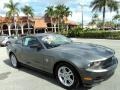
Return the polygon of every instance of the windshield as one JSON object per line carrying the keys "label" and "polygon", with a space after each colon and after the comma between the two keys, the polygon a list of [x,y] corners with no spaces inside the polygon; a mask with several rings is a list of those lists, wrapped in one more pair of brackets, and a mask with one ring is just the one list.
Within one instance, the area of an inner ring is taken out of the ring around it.
{"label": "windshield", "polygon": [[44,44],[48,49],[51,48],[57,47],[61,45],[68,44],[70,44],[72,42],[71,39],[68,38],[62,35],[45,35],[44,37],[43,35],[41,39]]}

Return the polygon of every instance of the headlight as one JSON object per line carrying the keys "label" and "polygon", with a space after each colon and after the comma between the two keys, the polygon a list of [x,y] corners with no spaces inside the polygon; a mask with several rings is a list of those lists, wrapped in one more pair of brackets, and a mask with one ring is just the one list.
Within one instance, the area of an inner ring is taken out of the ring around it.
{"label": "headlight", "polygon": [[88,66],[88,67],[93,68],[99,68],[101,63],[101,61],[97,61],[95,62],[91,62]]}

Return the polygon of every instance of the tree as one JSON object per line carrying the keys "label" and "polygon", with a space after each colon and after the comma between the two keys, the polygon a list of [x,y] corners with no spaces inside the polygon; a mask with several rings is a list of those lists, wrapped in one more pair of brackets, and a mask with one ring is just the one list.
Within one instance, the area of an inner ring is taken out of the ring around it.
{"label": "tree", "polygon": [[119,5],[117,1],[113,0],[94,0],[93,2],[92,0],[90,7],[94,8],[91,10],[96,12],[97,11],[104,13],[103,14],[103,27],[104,29],[105,20],[106,12],[106,8],[107,8],[111,11],[117,11],[118,13],[118,7]]}
{"label": "tree", "polygon": [[99,20],[99,18],[98,14],[95,13],[92,18],[95,22],[96,25]]}
{"label": "tree", "polygon": [[115,24],[115,23],[111,21],[107,21],[106,23],[105,21],[105,26],[108,27],[114,28]]}
{"label": "tree", "polygon": [[[64,17],[65,17],[67,21],[67,18],[70,14],[71,16],[71,10],[70,12],[69,7],[67,7],[64,5],[57,5],[56,7],[52,6],[47,7],[47,9],[45,11],[45,16],[46,14],[49,18],[50,16],[51,23],[53,28],[53,25],[54,24],[54,26],[56,26],[56,21],[58,25],[58,31],[60,29],[63,29],[64,23]],[[59,28],[60,26],[60,24],[62,28]],[[54,23],[53,22],[53,18],[54,19]],[[56,30],[55,29],[55,31],[56,31]]]}
{"label": "tree", "polygon": [[60,24],[62,27],[61,29],[63,29],[63,28],[64,24],[63,26],[64,22],[64,17],[65,17],[67,21],[67,17],[73,13],[69,10],[69,7],[67,7],[64,5],[58,5],[55,7],[56,11],[56,15],[58,19],[58,28]]}
{"label": "tree", "polygon": [[118,14],[114,16],[113,19],[114,20],[120,21],[120,15]]}
{"label": "tree", "polygon": [[99,20],[98,14],[95,13],[92,17],[91,25],[92,24],[97,24]]}
{"label": "tree", "polygon": [[[115,27],[115,23],[111,21],[106,21],[108,22],[105,22],[104,26],[106,27],[103,29],[109,29],[107,30],[112,29]],[[103,24],[102,21],[99,21],[97,25],[98,28],[102,29]]]}
{"label": "tree", "polygon": [[[4,8],[7,8],[9,10],[6,12],[6,16],[13,19],[13,20],[15,27],[15,31],[16,29],[16,24],[17,26],[16,21],[16,15],[19,16],[19,11],[18,7],[19,3],[13,3],[13,0],[9,0],[9,2],[4,4]],[[17,35],[17,30],[16,33]]]}
{"label": "tree", "polygon": [[53,32],[53,19],[55,15],[55,11],[53,6],[51,6],[47,7],[47,9],[45,10],[45,14],[49,17],[51,22],[52,30]]}
{"label": "tree", "polygon": [[120,26],[119,25],[120,17],[120,15],[118,14],[114,16],[113,19],[113,20],[117,21],[116,27]]}
{"label": "tree", "polygon": [[32,7],[26,5],[22,8],[21,9],[21,10],[27,17],[28,31],[29,29],[28,33],[29,32],[30,35],[30,30],[29,30],[30,26],[29,21],[29,17],[33,17],[34,15]]}
{"label": "tree", "polygon": [[[68,18],[71,14],[72,16],[72,13],[69,9],[69,7],[66,7],[65,10],[65,15],[64,13],[65,17],[66,20],[64,21],[68,21]],[[67,32],[68,30],[68,24],[67,26]]]}
{"label": "tree", "polygon": [[55,8],[56,15],[58,24],[58,26],[59,32],[61,28],[60,27],[62,20],[64,16],[64,5],[57,5]]}

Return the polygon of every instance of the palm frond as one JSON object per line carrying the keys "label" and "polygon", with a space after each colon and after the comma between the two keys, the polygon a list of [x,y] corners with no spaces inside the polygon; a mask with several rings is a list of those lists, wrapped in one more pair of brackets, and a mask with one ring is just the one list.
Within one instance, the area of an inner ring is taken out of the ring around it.
{"label": "palm frond", "polygon": [[18,7],[19,3],[13,3],[13,0],[9,0],[9,2],[4,4],[4,8],[7,8],[8,10],[8,12],[6,12],[6,16],[13,17],[16,15],[14,14],[19,14],[19,10]]}
{"label": "palm frond", "polygon": [[25,15],[33,17],[34,15],[33,11],[34,11],[32,8],[32,7],[26,5],[26,7],[25,5],[22,9],[21,7],[21,10]]}

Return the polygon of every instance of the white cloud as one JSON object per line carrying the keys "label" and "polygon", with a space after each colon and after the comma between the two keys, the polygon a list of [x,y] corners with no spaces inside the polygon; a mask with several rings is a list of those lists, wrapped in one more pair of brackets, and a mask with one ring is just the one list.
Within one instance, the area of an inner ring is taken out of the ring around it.
{"label": "white cloud", "polygon": [[[116,12],[106,12],[106,18],[105,16],[106,21],[111,21],[112,19],[116,14]],[[99,17],[102,21],[103,18],[103,15],[101,14],[100,13]]]}
{"label": "white cloud", "polygon": [[[68,18],[73,21],[81,23],[82,22],[82,13],[77,11],[75,12],[73,12],[71,17],[70,15]],[[83,18],[84,24],[86,24],[90,22],[91,21],[91,17],[88,15],[83,14],[84,15]]]}
{"label": "white cloud", "polygon": [[71,0],[52,0],[50,1],[54,4],[65,4]]}
{"label": "white cloud", "polygon": [[[2,0],[4,1],[0,1],[0,16],[5,16],[5,13],[8,11],[6,10],[8,9],[4,8],[4,4],[9,2],[9,0]],[[14,3],[18,2],[23,5],[29,4],[27,3],[31,0],[13,0]],[[23,15],[23,13],[20,13],[20,15]]]}
{"label": "white cloud", "polygon": [[69,19],[73,21],[80,22],[81,20],[81,12],[73,12],[71,17],[70,15],[69,18]]}
{"label": "white cloud", "polygon": [[[84,8],[84,20],[85,24],[91,21],[92,11],[91,13],[91,8],[89,8],[90,2],[93,0],[12,0],[16,3],[17,2],[21,3],[20,4],[19,8],[23,7],[25,5],[31,5],[33,7],[35,15],[44,15],[44,11],[48,5],[64,4],[70,7],[70,9],[72,12],[72,16],[69,16],[69,19],[77,22],[81,22],[81,8],[79,4],[81,3],[82,5],[82,3],[86,5],[86,4],[89,6],[85,7]],[[10,0],[4,0],[0,1],[0,16],[3,15],[1,16],[5,16],[5,14],[7,10],[8,9],[5,9],[3,8],[5,3],[6,3]],[[111,12],[107,12],[106,15],[106,20],[111,20],[112,18],[115,14],[114,12],[110,13]],[[99,15],[100,19],[102,19],[102,12],[100,12]],[[25,14],[21,13],[19,14],[23,16]],[[119,1],[120,1],[120,0],[116,0]]]}

